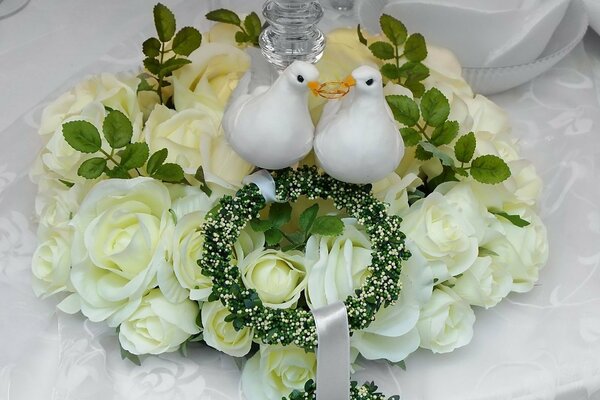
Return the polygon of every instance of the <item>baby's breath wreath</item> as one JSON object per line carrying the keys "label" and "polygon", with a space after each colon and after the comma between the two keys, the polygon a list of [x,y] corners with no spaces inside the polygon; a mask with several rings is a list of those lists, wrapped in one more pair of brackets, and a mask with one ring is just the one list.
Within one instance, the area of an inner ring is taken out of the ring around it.
{"label": "baby's breath wreath", "polygon": [[[311,312],[303,309],[275,309],[264,306],[255,290],[244,286],[239,270],[233,261],[232,248],[244,226],[252,219],[258,217],[266,202],[255,183],[240,188],[235,197],[225,196],[220,200],[220,208],[209,216],[203,228],[205,237],[202,259],[198,261],[204,274],[212,278],[213,286],[209,301],[221,301],[232,313],[225,318],[238,330],[248,327],[254,329],[254,336],[265,344],[294,345],[313,352],[317,344],[316,326]],[[375,318],[375,314],[383,306],[388,306],[398,299],[401,288],[399,282],[401,270],[401,261],[411,256],[404,244],[405,235],[400,230],[401,219],[397,216],[387,215],[386,204],[379,201],[371,195],[369,185],[358,185],[341,182],[327,175],[321,175],[315,166],[281,170],[273,173],[277,199],[294,202],[300,197],[332,199],[337,209],[343,209],[364,226],[372,244],[372,264],[367,268],[371,273],[362,287],[356,290],[354,296],[349,296],[344,302],[347,309],[350,332],[367,328]],[[379,399],[383,397],[371,384],[361,387],[353,386],[353,399]],[[306,383],[308,390],[291,394],[290,399],[310,398],[314,396],[310,383]]]}

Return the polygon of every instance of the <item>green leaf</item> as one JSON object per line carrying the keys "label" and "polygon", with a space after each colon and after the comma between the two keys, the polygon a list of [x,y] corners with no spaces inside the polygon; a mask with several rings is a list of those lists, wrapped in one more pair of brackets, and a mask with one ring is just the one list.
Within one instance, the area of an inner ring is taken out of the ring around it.
{"label": "green leaf", "polygon": [[196,180],[200,182],[200,187],[203,192],[209,197],[211,196],[212,192],[212,191],[209,187],[206,182],[204,171],[202,166],[200,166],[196,171],[194,176]]}
{"label": "green leaf", "polygon": [[152,37],[143,42],[142,46],[143,54],[147,56],[148,57],[155,58],[159,56],[160,54],[162,44],[161,43],[157,38]]}
{"label": "green leaf", "polygon": [[441,125],[435,128],[431,136],[431,143],[437,146],[449,144],[455,139],[458,134],[459,128],[458,122],[454,121],[446,121]]}
{"label": "green leaf", "polygon": [[171,58],[162,64],[159,75],[165,77],[171,75],[173,71],[177,70],[183,66],[191,63],[191,61],[187,59],[179,58]]}
{"label": "green leaf", "polygon": [[522,218],[518,215],[513,214],[509,214],[505,212],[501,211],[496,211],[490,210],[491,213],[498,216],[502,217],[506,219],[514,225],[518,227],[525,227],[530,225],[530,222],[527,221]]}
{"label": "green leaf", "polygon": [[156,172],[159,167],[163,165],[168,156],[168,149],[164,148],[152,154],[147,163],[146,170],[152,176]]}
{"label": "green leaf", "polygon": [[153,12],[155,25],[160,41],[167,42],[172,39],[176,29],[176,23],[174,14],[164,4],[158,3],[154,8]]}
{"label": "green leaf", "polygon": [[416,146],[421,140],[422,138],[421,134],[416,130],[413,128],[408,127],[400,128],[400,132],[406,147]]}
{"label": "green leaf", "polygon": [[357,32],[358,38],[360,43],[366,46],[368,45],[367,39],[364,36],[362,32],[360,24],[358,24],[357,27]]}
{"label": "green leaf", "polygon": [[145,68],[151,73],[157,75],[159,74],[161,66],[159,61],[157,59],[148,57],[144,59],[143,63]]}
{"label": "green leaf", "polygon": [[400,73],[399,69],[396,65],[388,63],[387,63],[382,66],[380,70],[382,75],[387,78],[392,80],[396,80],[400,77]]}
{"label": "green leaf", "polygon": [[140,77],[140,81],[137,88],[137,92],[148,91],[155,91],[155,90],[154,86],[151,85],[146,78],[144,78]]}
{"label": "green leaf", "polygon": [[404,95],[390,95],[386,97],[387,102],[391,109],[395,119],[402,124],[409,126],[413,126],[417,124],[420,117],[418,105],[414,100]]}
{"label": "green leaf", "polygon": [[141,366],[141,361],[138,355],[133,354],[126,350],[121,347],[121,356],[122,360],[126,360],[126,359],[138,366]]}
{"label": "green leaf", "polygon": [[105,171],[106,175],[111,178],[126,179],[130,179],[131,177],[128,172],[128,171],[123,168],[120,166],[116,166],[112,169],[106,168]]}
{"label": "green leaf", "polygon": [[265,240],[267,245],[272,246],[276,245],[280,242],[283,237],[283,236],[280,230],[274,227],[265,231]]}
{"label": "green leaf", "polygon": [[474,154],[476,147],[476,139],[474,134],[475,133],[471,132],[467,134],[460,137],[457,141],[454,148],[456,158],[459,162],[466,163],[470,162]]}
{"label": "green leaf", "polygon": [[254,219],[250,221],[250,225],[252,229],[256,232],[265,232],[273,227],[272,221],[268,220],[266,220]]}
{"label": "green leaf", "polygon": [[250,42],[251,40],[250,36],[248,36],[245,32],[239,31],[235,33],[235,39],[238,44],[241,44]]}
{"label": "green leaf", "polygon": [[262,24],[258,15],[254,11],[245,17],[244,22],[244,26],[247,33],[251,38],[257,38],[261,32],[262,28]]}
{"label": "green leaf", "polygon": [[429,126],[436,127],[444,123],[448,118],[450,111],[449,103],[445,96],[437,88],[432,88],[423,94],[421,101],[421,112],[425,121]]}
{"label": "green leaf", "polygon": [[100,150],[102,144],[100,134],[95,126],[91,123],[86,121],[81,120],[79,121],[73,121],[63,124],[62,129],[64,138],[69,145],[76,150],[85,153],[94,153]]}
{"label": "green leaf", "polygon": [[410,35],[406,41],[404,48],[404,54],[406,58],[410,61],[417,62],[424,60],[427,56],[427,49],[424,37],[418,33]]}
{"label": "green leaf", "polygon": [[406,40],[407,34],[407,30],[403,23],[397,19],[387,14],[383,14],[380,18],[380,24],[382,31],[385,35],[393,44],[397,46],[401,44]]}
{"label": "green leaf", "polygon": [[427,151],[419,144],[416,148],[415,152],[415,156],[418,160],[425,161],[429,160],[433,157],[432,153]]}
{"label": "green leaf", "polygon": [[471,163],[470,173],[475,180],[481,183],[490,184],[497,184],[507,179],[512,175],[508,166],[500,157],[492,155],[485,155],[474,159]]}
{"label": "green leaf", "polygon": [[269,220],[272,222],[273,226],[278,228],[282,226],[288,222],[291,218],[292,208],[289,203],[272,203],[269,212]]}
{"label": "green leaf", "polygon": [[410,90],[415,98],[419,98],[423,95],[425,91],[425,87],[421,82],[410,80],[407,79],[404,83],[403,86]]}
{"label": "green leaf", "polygon": [[399,367],[403,370],[406,371],[406,367],[405,360],[402,360],[393,364]]}
{"label": "green leaf", "polygon": [[337,236],[342,234],[344,229],[344,224],[342,220],[337,216],[322,216],[315,219],[312,227],[310,233],[318,235],[327,236]]}
{"label": "green leaf", "polygon": [[393,46],[386,42],[376,42],[368,46],[374,56],[380,59],[385,60],[393,59],[395,52]]}
{"label": "green leaf", "polygon": [[120,155],[121,159],[120,165],[127,170],[143,167],[148,159],[149,153],[149,149],[147,143],[132,143],[127,145]]}
{"label": "green leaf", "polygon": [[241,27],[241,21],[238,15],[234,12],[230,10],[224,9],[217,9],[206,14],[206,18],[211,21],[218,22],[235,25],[236,26]]}
{"label": "green leaf", "polygon": [[499,256],[499,254],[489,249],[480,247],[478,250],[479,250],[478,255],[479,257],[492,256]]}
{"label": "green leaf", "polygon": [[172,49],[174,53],[184,56],[188,56],[194,51],[200,47],[202,40],[202,36],[200,32],[196,29],[192,27],[185,27],[178,31],[173,40]]}
{"label": "green leaf", "polygon": [[87,179],[94,179],[99,177],[104,171],[106,167],[107,163],[105,158],[98,157],[94,157],[83,162],[78,169],[77,173],[78,175]]}
{"label": "green leaf", "polygon": [[184,172],[182,168],[178,164],[170,163],[166,163],[157,168],[152,177],[165,182],[174,183],[178,183],[184,180]]}
{"label": "green leaf", "polygon": [[426,79],[429,75],[430,71],[425,65],[419,62],[409,61],[400,66],[399,71],[400,76],[408,79],[409,80],[417,82]]}
{"label": "green leaf", "polygon": [[67,181],[62,179],[58,179],[60,183],[61,182],[63,184],[68,188],[70,188],[74,186],[74,183],[72,182]]}
{"label": "green leaf", "polygon": [[430,153],[434,156],[440,160],[443,165],[451,167],[454,167],[454,160],[450,156],[434,145],[428,142],[423,141],[419,144],[424,150]]}
{"label": "green leaf", "polygon": [[133,133],[133,128],[129,119],[121,112],[117,110],[110,111],[103,122],[103,134],[112,149],[118,149],[124,147],[131,141]]}
{"label": "green leaf", "polygon": [[453,170],[449,166],[444,166],[441,174],[437,176],[430,180],[427,184],[428,189],[432,191],[438,186],[443,183],[453,181],[458,181]]}
{"label": "green leaf", "polygon": [[314,204],[302,212],[299,218],[299,225],[302,231],[306,233],[309,233],[319,211],[319,204]]}

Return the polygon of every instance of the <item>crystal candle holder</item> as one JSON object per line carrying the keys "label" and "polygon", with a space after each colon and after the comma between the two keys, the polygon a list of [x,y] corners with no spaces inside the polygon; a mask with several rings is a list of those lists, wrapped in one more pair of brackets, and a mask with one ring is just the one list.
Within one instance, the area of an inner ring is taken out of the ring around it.
{"label": "crystal candle holder", "polygon": [[325,46],[325,36],[316,26],[323,16],[323,9],[318,1],[314,0],[267,0],[263,7],[263,14],[270,25],[263,30],[259,38],[260,46],[265,57],[270,63],[280,70],[285,68],[295,61],[300,60],[315,64],[321,57]]}

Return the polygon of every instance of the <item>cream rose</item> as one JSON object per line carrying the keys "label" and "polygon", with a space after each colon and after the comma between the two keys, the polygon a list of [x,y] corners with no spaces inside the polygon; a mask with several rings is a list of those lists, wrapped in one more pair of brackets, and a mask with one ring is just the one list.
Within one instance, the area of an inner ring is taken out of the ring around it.
{"label": "cream rose", "polygon": [[423,82],[428,89],[434,87],[442,91],[447,97],[451,98],[452,93],[460,96],[463,100],[473,98],[473,93],[471,88],[462,76],[462,66],[454,54],[450,50],[432,45],[428,43],[427,46],[428,53],[427,58],[422,62],[430,69],[430,76]]}
{"label": "cream rose", "polygon": [[308,282],[306,292],[307,301],[312,309],[319,308],[339,300],[345,300],[347,296],[354,294],[354,289],[362,286],[370,274],[367,269],[371,262],[371,248],[370,241],[366,234],[358,230],[355,220],[346,219],[343,235],[337,236],[323,236],[314,235],[309,238],[306,247],[306,262],[308,273]]}
{"label": "cream rose", "polygon": [[473,335],[473,327],[475,320],[475,315],[469,304],[462,299],[451,289],[442,285],[435,289],[429,302],[422,308],[420,318],[417,325],[421,339],[421,347],[429,349],[436,353],[445,353],[450,352],[469,343]]}
{"label": "cream rose", "polygon": [[505,269],[512,277],[512,285],[511,290],[517,292],[526,292],[532,289],[539,276],[539,271],[546,263],[548,259],[548,240],[545,226],[539,217],[529,208],[506,210],[510,214],[519,215],[531,224],[525,227],[518,227],[502,217],[497,216],[497,222],[491,229],[497,234],[490,240],[482,244],[483,248],[491,251],[496,254],[489,255],[493,264],[498,264],[494,268]]}
{"label": "cream rose", "polygon": [[463,299],[472,305],[488,308],[495,306],[511,291],[512,285],[512,277],[509,271],[502,265],[492,261],[491,257],[487,256],[477,258],[473,265],[458,278],[453,283],[453,291]]}
{"label": "cream rose", "polygon": [[401,216],[408,211],[409,207],[408,191],[409,189],[413,190],[424,182],[414,173],[408,173],[402,179],[397,173],[392,173],[382,180],[373,184],[373,195],[379,200],[389,204],[388,213]]}
{"label": "cream rose", "polygon": [[76,292],[62,305],[65,311],[74,311],[79,308],[91,320],[96,322],[106,320],[111,327],[117,326],[137,309],[143,296],[158,282],[161,286],[161,277],[168,276],[171,268],[166,261],[168,240],[172,230],[173,221],[168,211],[171,205],[169,193],[163,183],[150,178],[142,177],[128,180],[113,179],[100,182],[89,192],[71,223],[74,230],[74,237],[71,255],[73,264],[71,279]]}
{"label": "cream rose", "polygon": [[296,304],[307,283],[307,276],[302,252],[296,251],[283,252],[271,249],[253,251],[242,259],[238,259],[238,266],[245,286],[256,290],[260,298],[266,306],[274,308],[290,308]]}
{"label": "cream rose", "polygon": [[139,127],[141,123],[141,116],[137,98],[137,79],[133,78],[123,80],[112,74],[104,73],[92,77],[80,83],[71,90],[51,103],[44,109],[39,130],[40,135],[47,135],[55,133],[67,119],[79,116],[86,107],[93,103],[99,104],[122,112]]}
{"label": "cream rose", "polygon": [[173,162],[181,165],[186,173],[193,176],[198,167],[202,166],[207,181],[228,188],[241,186],[241,181],[254,167],[245,161],[231,148],[222,134],[221,125],[221,115],[206,108],[187,109],[177,112],[159,104],[151,113],[144,130],[144,135],[152,153],[163,148],[168,148],[168,155],[167,162]]}
{"label": "cream rose", "polygon": [[244,393],[249,400],[280,399],[288,396],[295,390],[303,390],[307,380],[315,379],[316,369],[316,357],[314,352],[308,352],[295,346],[280,346],[270,345],[268,346],[261,346],[260,351],[247,361],[244,367],[241,380]]}
{"label": "cream rose", "polygon": [[481,234],[477,230],[475,224],[441,193],[433,192],[423,199],[419,200],[413,204],[405,215],[402,224],[402,229],[406,236],[411,239],[426,259],[431,262],[436,261],[442,262],[443,267],[435,270],[434,275],[440,282],[465,271],[473,264],[478,254],[478,238]]}
{"label": "cream rose", "polygon": [[69,275],[71,267],[71,258],[70,254],[72,237],[72,230],[68,227],[52,229],[51,231],[46,234],[47,238],[39,245],[33,255],[32,262],[32,272],[33,276],[32,283],[33,289],[36,295],[40,297],[46,297],[64,291],[72,291],[69,279]]}
{"label": "cream rose", "polygon": [[159,289],[154,289],[143,298],[139,307],[131,316],[120,325],[119,334],[119,340],[123,348],[133,354],[158,354],[175,351],[192,335],[199,333],[200,329],[196,324],[199,308],[197,303],[186,299],[179,303],[171,303],[163,295]]}
{"label": "cream rose", "polygon": [[191,63],[179,69],[173,73],[174,103],[178,111],[198,107],[205,107],[217,112],[222,112],[228,101],[229,97],[237,85],[242,76],[250,66],[250,58],[245,52],[234,46],[220,43],[206,43],[189,56]]}
{"label": "cream rose", "polygon": [[484,96],[482,95],[476,95],[475,97],[467,101],[469,111],[473,119],[473,123],[472,130],[476,132],[479,131],[485,131],[494,134],[509,133],[511,129],[510,126],[510,122],[507,114],[504,110]]}
{"label": "cream rose", "polygon": [[45,230],[51,230],[56,227],[62,227],[66,226],[77,211],[82,200],[93,185],[93,181],[89,181],[75,184],[70,188],[63,184],[55,177],[47,177],[38,181],[38,194],[35,200],[35,209],[39,224],[38,235],[44,236]]}
{"label": "cream rose", "polygon": [[229,310],[218,301],[215,302],[203,303],[201,313],[202,323],[204,330],[204,339],[208,345],[231,356],[238,357],[243,357],[249,352],[252,344],[253,336],[253,330],[247,327],[240,330],[236,330],[231,322],[226,322],[224,319],[230,314]]}

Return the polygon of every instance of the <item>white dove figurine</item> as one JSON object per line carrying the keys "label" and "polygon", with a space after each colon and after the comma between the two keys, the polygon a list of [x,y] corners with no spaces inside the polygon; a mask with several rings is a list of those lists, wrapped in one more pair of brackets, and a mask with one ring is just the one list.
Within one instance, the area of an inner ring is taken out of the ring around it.
{"label": "white dove figurine", "polygon": [[316,128],[314,147],[317,164],[333,177],[344,182],[359,184],[372,183],[381,179],[396,169],[404,154],[404,145],[395,121],[383,94],[382,77],[379,71],[369,66],[361,66],[353,71],[351,75],[343,82],[354,87],[349,95],[339,100],[328,103]]}
{"label": "white dove figurine", "polygon": [[295,164],[307,155],[312,149],[315,128],[308,109],[308,94],[311,89],[314,93],[319,87],[318,79],[319,73],[314,65],[300,61],[296,61],[284,70],[271,86],[259,86],[250,91],[251,73],[246,74],[236,89],[223,117],[223,127],[226,138],[233,149],[244,159],[257,167],[274,170],[284,168]]}

